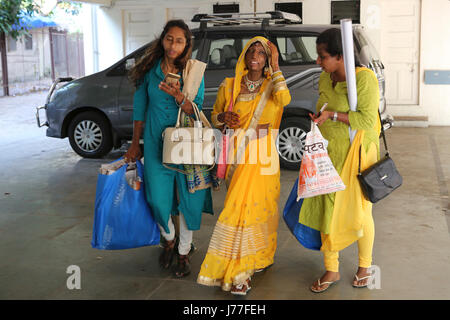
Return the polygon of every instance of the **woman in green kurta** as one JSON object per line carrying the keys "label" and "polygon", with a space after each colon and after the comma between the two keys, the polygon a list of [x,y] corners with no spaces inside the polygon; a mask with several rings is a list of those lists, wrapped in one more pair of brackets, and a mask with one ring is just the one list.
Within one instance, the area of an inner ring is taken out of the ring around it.
{"label": "woman in green kurta", "polygon": [[[175,126],[179,108],[189,115],[193,115],[193,108],[192,104],[181,91],[183,84],[183,78],[175,85],[169,85],[163,81],[168,72],[181,75],[191,55],[192,49],[192,36],[186,24],[181,20],[172,20],[167,23],[160,37],[156,39],[142,58],[130,72],[130,77],[137,87],[134,97],[133,109],[134,130],[132,143],[125,157],[126,161],[134,160],[141,157],[139,141],[144,130],[144,171],[145,187],[147,200],[158,223],[162,234],[165,239],[164,248],[160,256],[160,265],[164,268],[169,268],[172,262],[176,240],[174,225],[170,215],[177,215],[180,211],[180,230],[178,251],[179,255],[178,266],[175,272],[176,276],[181,277],[190,273],[188,254],[191,248],[192,238],[192,231],[200,228],[202,212],[213,213],[211,192],[210,188],[188,192],[186,175],[166,168],[162,165],[162,134],[165,128]],[[193,101],[201,111],[204,95],[204,80],[202,79],[196,96]],[[181,165],[178,169],[184,169]]]}
{"label": "woman in green kurta", "polygon": [[[359,143],[365,151],[364,158],[364,167],[378,161],[380,123],[378,115],[379,97],[379,90],[377,78],[370,69],[357,67],[356,72],[357,98],[357,111],[350,111],[347,96],[347,88],[340,29],[329,29],[319,36],[316,43],[318,55],[317,62],[323,69],[319,82],[319,98],[316,108],[318,112],[325,103],[328,103],[325,111],[317,115],[311,115],[312,119],[317,123],[323,136],[328,142],[328,154],[336,170],[342,177],[343,169],[357,166],[358,157],[350,157],[351,152],[360,149],[351,148],[349,129],[359,130],[353,144]],[[339,280],[338,252],[353,242],[357,240],[359,251],[359,267],[352,286],[359,287],[367,287],[369,276],[368,269],[371,265],[374,236],[374,226],[371,210],[371,203],[363,199],[357,179],[356,174],[351,174],[345,191],[317,196],[305,199],[300,212],[300,223],[321,231],[326,273],[312,285],[311,290],[315,292],[325,291],[330,285]],[[346,198],[337,206],[337,196]]]}

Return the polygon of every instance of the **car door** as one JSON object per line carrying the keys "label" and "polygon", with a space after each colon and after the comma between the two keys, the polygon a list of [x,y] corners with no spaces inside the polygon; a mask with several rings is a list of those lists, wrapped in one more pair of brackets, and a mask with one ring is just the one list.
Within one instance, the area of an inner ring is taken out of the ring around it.
{"label": "car door", "polygon": [[118,96],[119,122],[116,126],[116,131],[121,138],[131,139],[133,132],[133,100],[135,89],[134,85],[128,78],[128,72],[145,51],[148,45],[138,49],[134,52],[122,60],[114,69],[113,75],[121,78]]}

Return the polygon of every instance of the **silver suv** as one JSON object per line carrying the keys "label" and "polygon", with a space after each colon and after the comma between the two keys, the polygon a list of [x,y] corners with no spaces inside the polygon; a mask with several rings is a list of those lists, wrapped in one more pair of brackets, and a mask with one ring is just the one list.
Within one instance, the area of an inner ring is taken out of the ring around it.
{"label": "silver suv", "polygon": [[[192,21],[201,23],[199,27],[192,30],[194,38],[193,58],[206,62],[204,112],[209,118],[219,86],[223,78],[234,76],[234,68],[240,53],[248,40],[256,36],[264,36],[277,45],[280,55],[279,63],[291,93],[291,103],[285,107],[277,143],[281,166],[287,169],[298,169],[302,158],[305,137],[310,128],[309,112],[314,112],[318,94],[318,80],[322,69],[316,65],[316,38],[323,31],[336,25],[309,25],[299,24],[301,18],[275,10],[259,16],[241,14],[225,15],[195,15]],[[127,78],[127,72],[134,63],[143,53],[150,44],[146,44],[105,70],[79,79],[65,78],[57,79],[50,90],[45,105],[37,108],[37,118],[38,126],[48,126],[47,136],[59,138],[68,137],[73,150],[82,157],[91,158],[99,158],[110,152],[113,147],[120,147],[123,142],[131,139],[133,128],[132,120],[134,87]],[[384,90],[385,86],[384,67],[371,43],[365,34],[362,26],[354,24],[354,37],[357,54],[361,63],[374,70],[378,78],[380,87],[380,111],[384,113],[385,105]],[[40,116],[40,109],[45,109],[47,121],[41,125]],[[383,122],[386,129],[393,124],[388,116]]]}

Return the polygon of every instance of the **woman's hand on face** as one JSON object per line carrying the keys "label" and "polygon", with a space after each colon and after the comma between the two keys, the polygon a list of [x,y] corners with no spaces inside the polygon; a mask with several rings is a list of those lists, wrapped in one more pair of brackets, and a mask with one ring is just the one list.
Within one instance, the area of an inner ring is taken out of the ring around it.
{"label": "woman's hand on face", "polygon": [[179,81],[177,81],[174,85],[173,83],[169,84],[163,81],[159,84],[159,89],[175,98],[179,96],[181,94],[180,87],[181,86]]}
{"label": "woman's hand on face", "polygon": [[332,117],[333,113],[329,111],[324,111],[319,114],[320,115],[313,114],[309,114],[311,118],[316,124],[320,125],[324,122]]}
{"label": "woman's hand on face", "polygon": [[268,45],[271,51],[271,58],[270,65],[271,65],[274,72],[278,70],[279,70],[279,62],[278,64],[279,58],[279,53],[277,48],[272,42],[268,41]]}
{"label": "woman's hand on face", "polygon": [[217,119],[221,122],[226,124],[227,126],[231,128],[235,128],[239,126],[240,125],[239,116],[238,114],[231,111],[227,111],[219,114]]}

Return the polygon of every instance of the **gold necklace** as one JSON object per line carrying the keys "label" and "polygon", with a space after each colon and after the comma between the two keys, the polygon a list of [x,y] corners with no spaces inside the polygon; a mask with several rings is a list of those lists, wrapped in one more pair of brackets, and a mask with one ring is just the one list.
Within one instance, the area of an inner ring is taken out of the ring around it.
{"label": "gold necklace", "polygon": [[253,93],[263,82],[264,80],[264,78],[262,77],[259,79],[255,81],[249,80],[246,74],[244,77],[244,82],[249,92]]}

